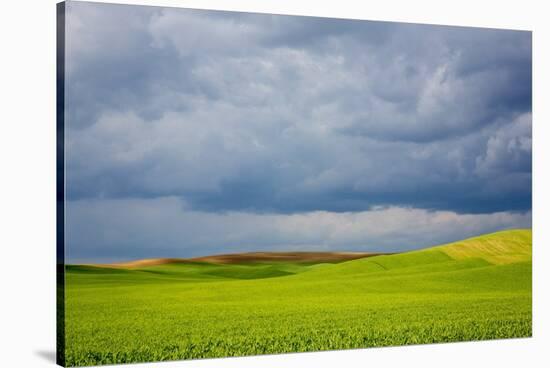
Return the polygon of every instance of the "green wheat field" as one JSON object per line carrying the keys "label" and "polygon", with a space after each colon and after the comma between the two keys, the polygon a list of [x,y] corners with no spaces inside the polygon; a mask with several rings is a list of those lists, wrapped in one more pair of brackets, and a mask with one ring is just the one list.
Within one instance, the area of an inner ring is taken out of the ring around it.
{"label": "green wheat field", "polygon": [[72,366],[252,355],[477,340],[528,337],[532,334],[532,303],[531,273],[532,239],[531,230],[509,230],[412,252],[332,262],[308,261],[236,261],[229,263],[209,261],[167,261],[161,264],[138,263],[131,267],[66,265],[65,316],[65,364]]}

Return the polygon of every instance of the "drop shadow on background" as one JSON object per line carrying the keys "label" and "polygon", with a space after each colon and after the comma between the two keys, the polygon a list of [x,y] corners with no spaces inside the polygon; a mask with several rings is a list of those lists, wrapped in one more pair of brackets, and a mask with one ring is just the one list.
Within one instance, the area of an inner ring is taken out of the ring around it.
{"label": "drop shadow on background", "polygon": [[56,364],[56,354],[55,350],[40,350],[34,352],[35,355],[50,363],[55,364]]}

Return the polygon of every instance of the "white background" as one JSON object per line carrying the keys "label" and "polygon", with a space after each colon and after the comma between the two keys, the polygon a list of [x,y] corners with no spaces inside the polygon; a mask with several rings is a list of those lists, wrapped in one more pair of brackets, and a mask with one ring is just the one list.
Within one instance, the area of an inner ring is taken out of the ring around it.
{"label": "white background", "polygon": [[[1,4],[0,63],[2,96],[0,108],[0,367],[37,367],[54,366],[55,332],[55,6],[56,0],[12,1]],[[533,228],[534,232],[534,337],[530,339],[447,344],[269,356],[146,364],[138,367],[158,366],[163,367],[334,367],[396,366],[417,367],[499,367],[548,366],[550,347],[549,250],[550,244],[548,195],[544,188],[549,188],[548,163],[550,63],[549,11],[544,9],[545,1],[527,1],[485,0],[481,1],[403,0],[363,1],[343,0],[322,2],[318,0],[190,0],[138,1],[124,1],[126,3],[162,5],[259,12],[475,26],[533,30],[534,146]]]}

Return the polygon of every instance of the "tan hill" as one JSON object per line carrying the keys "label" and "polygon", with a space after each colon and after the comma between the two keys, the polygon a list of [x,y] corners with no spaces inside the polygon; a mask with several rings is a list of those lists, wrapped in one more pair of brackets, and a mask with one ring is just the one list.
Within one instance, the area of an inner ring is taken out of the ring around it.
{"label": "tan hill", "polygon": [[[501,231],[451,243],[409,252],[400,253],[400,256],[387,258],[396,261],[406,259],[419,255],[437,252],[441,252],[453,259],[458,260],[470,258],[479,258],[493,264],[505,264],[531,260],[532,246],[532,233],[530,229],[518,229]],[[124,268],[128,269],[149,267],[168,264],[187,263],[233,264],[286,262],[293,263],[335,263],[382,255],[393,255],[389,253],[355,252],[250,252],[248,253],[222,254],[191,258],[158,258],[144,259],[127,262],[107,264],[96,264],[88,266],[115,268]]]}
{"label": "tan hill", "polygon": [[248,253],[226,254],[192,258],[190,261],[226,264],[256,262],[271,262],[278,261],[283,262],[324,263],[322,262],[330,263],[339,262],[380,255],[383,253],[349,252],[252,252]]}
{"label": "tan hill", "polygon": [[152,258],[148,259],[141,259],[132,261],[115,263],[103,264],[90,264],[89,266],[101,267],[118,268],[127,268],[129,269],[134,268],[138,268],[149,267],[167,264],[178,263],[189,263],[190,261],[186,259],[178,258]]}
{"label": "tan hill", "polygon": [[307,263],[334,263],[381,255],[386,253],[348,252],[252,252],[248,253],[223,254],[191,258],[159,258],[143,259],[132,261],[107,264],[94,264],[89,266],[115,268],[138,268],[149,267],[168,264],[201,262],[205,263],[220,264],[256,263],[267,262],[284,262]]}

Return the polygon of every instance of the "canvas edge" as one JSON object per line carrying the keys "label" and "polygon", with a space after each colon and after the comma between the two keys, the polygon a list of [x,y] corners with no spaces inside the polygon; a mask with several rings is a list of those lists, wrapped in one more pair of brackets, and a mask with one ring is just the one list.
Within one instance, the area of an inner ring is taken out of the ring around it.
{"label": "canvas edge", "polygon": [[64,117],[65,111],[65,26],[66,22],[65,15],[65,2],[56,3],[56,121],[56,365],[65,366],[65,235],[65,163],[65,155],[64,148],[65,142],[64,135],[65,121]]}

